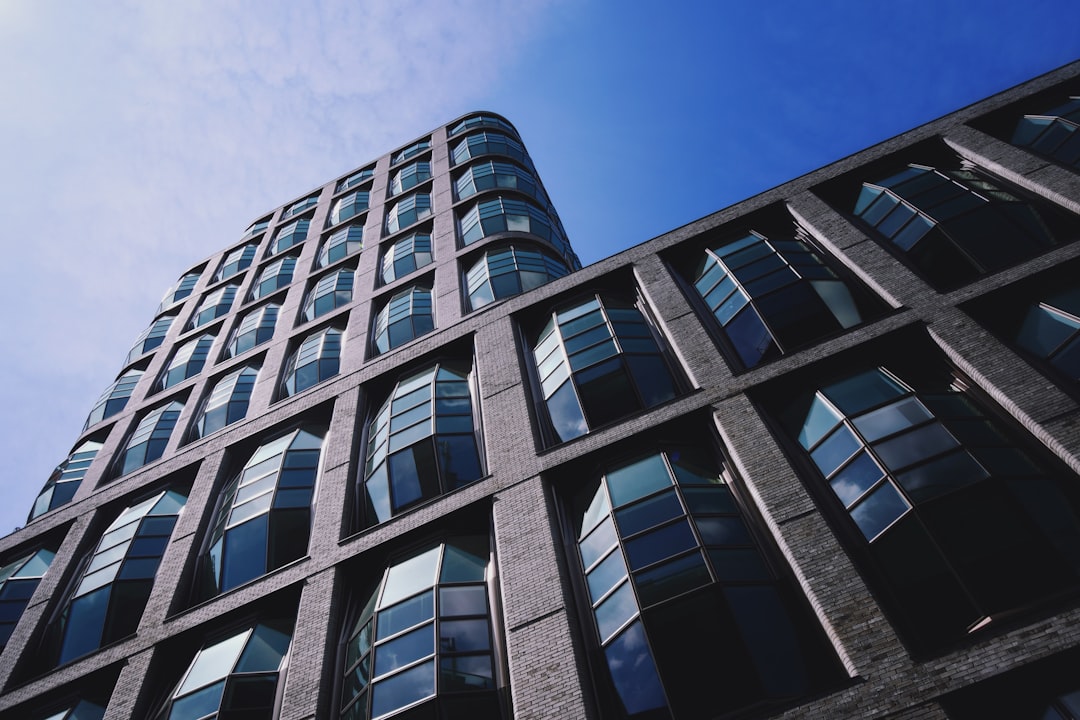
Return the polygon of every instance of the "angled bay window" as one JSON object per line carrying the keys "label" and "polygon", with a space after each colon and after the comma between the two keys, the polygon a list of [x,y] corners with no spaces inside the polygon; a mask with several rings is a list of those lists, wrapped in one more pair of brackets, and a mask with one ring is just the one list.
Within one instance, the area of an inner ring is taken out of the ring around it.
{"label": "angled bay window", "polygon": [[508,246],[486,250],[466,272],[465,279],[469,306],[473,311],[494,301],[522,293],[568,274],[569,270],[562,261],[527,245],[523,246]]}
{"label": "angled bay window", "polygon": [[143,370],[133,368],[125,372],[108,387],[99,398],[90,412],[84,424],[84,431],[92,425],[96,424],[122,411],[126,405],[144,372]]}
{"label": "angled bay window", "polygon": [[275,235],[270,248],[270,254],[275,254],[282,251],[299,244],[306,240],[310,224],[309,219],[300,219],[280,228]]}
{"label": "angled bay window", "polygon": [[888,241],[890,246],[907,257],[927,280],[939,289],[953,287],[1035,256],[1058,244],[1044,214],[995,179],[971,169],[947,169],[911,164],[899,172],[862,184],[852,212]]}
{"label": "angled bay window", "polygon": [[332,232],[324,242],[317,261],[317,267],[322,268],[334,263],[350,255],[360,252],[363,248],[363,225],[349,225]]}
{"label": "angled bay window", "polygon": [[342,192],[352,188],[372,178],[374,173],[374,169],[369,167],[352,174],[338,182],[334,192]]}
{"label": "angled bay window", "polygon": [[823,337],[853,327],[881,308],[881,302],[873,303],[867,292],[842,278],[824,262],[820,253],[806,242],[796,239],[771,239],[752,231],[744,237],[706,247],[692,274],[694,288],[720,326],[727,343],[743,366],[748,368],[780,356]]}
{"label": "angled bay window", "polygon": [[0,651],[5,647],[30,599],[55,557],[55,552],[41,548],[20,556],[0,567]]}
{"label": "angled bay window", "polygon": [[280,308],[277,303],[268,303],[247,313],[240,321],[226,349],[227,356],[235,357],[272,338]]}
{"label": "angled bay window", "polygon": [[491,601],[494,576],[487,536],[458,537],[389,564],[380,581],[368,594],[360,595],[346,628],[341,664],[343,678],[339,716],[344,720],[391,717],[407,709],[415,711],[400,718],[503,718],[497,688],[503,685],[493,630]]}
{"label": "angled bay window", "polygon": [[42,720],[103,720],[106,709],[103,704],[99,704],[88,700],[78,700],[78,701],[62,710],[55,712],[43,717]]}
{"label": "angled bay window", "polygon": [[217,381],[210,392],[196,422],[193,433],[196,438],[204,437],[230,424],[246,417],[251,395],[258,375],[258,368],[246,365],[229,373]]}
{"label": "angled bay window", "polygon": [[1070,97],[1068,101],[1041,114],[1025,115],[1017,124],[1011,140],[1013,144],[1024,147],[1069,167],[1080,170],[1080,133],[1076,132],[1080,124],[1080,97]]}
{"label": "angled bay window", "polygon": [[139,422],[119,456],[117,467],[117,475],[124,475],[160,458],[163,453],[184,406],[182,402],[175,400],[151,410]]}
{"label": "angled bay window", "polygon": [[472,483],[484,475],[479,448],[479,415],[474,393],[471,369],[467,363],[445,362],[401,378],[384,403],[369,421],[362,488],[359,493],[362,499],[364,521],[368,524],[383,522],[417,504]]}
{"label": "angled bay window", "polygon": [[394,196],[409,190],[432,177],[430,161],[418,161],[403,167],[392,175],[390,186],[390,195]]}
{"label": "angled bay window", "polygon": [[483,114],[470,117],[463,120],[458,123],[449,131],[448,135],[452,137],[465,131],[484,127],[488,127],[516,134],[516,130],[506,121],[499,117],[492,115]]}
{"label": "angled bay window", "polygon": [[432,294],[431,288],[421,285],[415,285],[406,288],[392,295],[377,313],[374,321],[373,344],[375,354],[386,352],[434,329]]}
{"label": "angled bay window", "polygon": [[200,373],[205,365],[216,337],[210,334],[205,334],[186,342],[176,350],[169,364],[163,373],[158,383],[158,389],[166,389]]}
{"label": "angled bay window", "polygon": [[249,458],[240,473],[225,485],[220,494],[200,567],[200,589],[203,598],[218,595],[303,557],[307,551],[324,431],[313,428],[300,428],[262,444]]}
{"label": "angled bay window", "polygon": [[397,165],[430,149],[431,145],[429,140],[425,139],[417,142],[397,152],[392,158],[391,165]]}
{"label": "angled bay window", "polygon": [[384,284],[388,284],[415,271],[432,263],[433,259],[431,233],[412,233],[395,241],[385,249],[382,260],[381,271],[381,279]]}
{"label": "angled bay window", "polygon": [[454,185],[458,199],[464,199],[482,191],[505,188],[516,190],[547,204],[547,199],[538,182],[531,172],[511,163],[494,160],[487,160],[472,164],[455,180]]}
{"label": "angled bay window", "polygon": [[158,308],[158,314],[172,305],[189,296],[197,284],[202,273],[196,271],[186,274],[178,280],[176,285],[168,290],[162,300]]}
{"label": "angled bay window", "polygon": [[813,477],[806,484],[833,513],[840,531],[873,573],[891,609],[915,646],[926,649],[949,643],[1080,584],[1080,504],[1073,477],[1015,430],[984,410],[963,379],[917,352],[917,342],[907,342],[891,368],[866,366],[825,382],[770,390],[768,402],[781,419],[790,437],[802,450]]}
{"label": "angled bay window", "polygon": [[601,701],[614,716],[634,718],[702,717],[701,710],[709,707],[709,718],[764,704],[789,704],[837,682],[842,675],[838,661],[788,575],[774,571],[775,553],[766,553],[750,516],[744,511],[729,472],[704,449],[707,444],[659,449],[628,462],[609,464],[598,477],[567,487],[568,531],[583,582],[582,595],[593,629],[591,640],[606,675]]}
{"label": "angled bay window", "polygon": [[282,220],[301,213],[310,208],[318,204],[319,194],[316,193],[295,203],[285,210],[282,215]]}
{"label": "angled bay window", "polygon": [[297,260],[296,256],[286,255],[275,260],[265,265],[256,280],[251,290],[251,299],[257,299],[266,296],[290,284],[292,280]]}
{"label": "angled bay window", "polygon": [[252,237],[263,233],[269,226],[271,218],[267,217],[260,220],[253,222],[247,229],[244,234],[244,237]]}
{"label": "angled bay window", "polygon": [[549,424],[545,432],[555,442],[567,441],[630,414],[673,399],[678,392],[678,385],[651,326],[636,301],[611,293],[595,294],[563,305],[538,323],[542,329],[529,336],[535,371]]}
{"label": "angled bay window", "polygon": [[100,441],[89,439],[81,444],[54,470],[36,499],[28,518],[28,522],[71,501],[78,489],[88,469],[103,445]]}
{"label": "angled bay window", "polygon": [[55,664],[64,664],[135,633],[151,591],[160,561],[168,544],[174,527],[187,499],[185,494],[172,490],[166,490],[124,510],[107,528],[93,550],[83,559],[78,574],[79,578],[59,614],[51,623],[45,634],[45,651]]}
{"label": "angled bay window", "polygon": [[207,294],[203,299],[190,321],[189,325],[190,329],[198,328],[228,313],[231,309],[240,287],[234,284],[227,284]]}
{"label": "angled bay window", "polygon": [[462,244],[467,246],[494,234],[506,232],[523,232],[538,236],[552,246],[568,263],[571,269],[580,269],[580,264],[565,238],[557,220],[532,202],[514,198],[500,196],[478,202],[462,215],[459,223]]}
{"label": "angled bay window", "polygon": [[233,276],[244,270],[250,266],[254,260],[257,253],[258,247],[258,243],[251,243],[235,249],[226,254],[222,261],[221,265],[214,277],[215,281],[223,280]]}
{"label": "angled bay window", "polygon": [[403,198],[388,210],[386,220],[387,232],[392,234],[413,224],[432,214],[432,208],[431,195],[427,193],[415,193]]}
{"label": "angled bay window", "polygon": [[327,219],[327,227],[332,226],[353,218],[368,210],[370,193],[366,190],[351,193],[335,200]]}
{"label": "angled bay window", "polygon": [[340,358],[343,341],[343,331],[337,327],[331,326],[311,333],[302,341],[286,362],[281,385],[281,396],[287,397],[303,391],[338,374],[340,366]]}
{"label": "angled bay window", "polygon": [[352,301],[354,280],[354,271],[350,268],[342,268],[321,277],[310,291],[303,307],[302,315],[305,320],[311,321],[337,308],[346,305]]}
{"label": "angled bay window", "polygon": [[294,623],[292,619],[268,619],[209,639],[196,654],[175,689],[171,691],[161,710],[153,716],[154,720],[186,720],[190,718],[242,718],[251,720],[277,717],[282,681],[286,673]]}
{"label": "angled bay window", "polygon": [[162,344],[176,315],[167,315],[158,318],[145,330],[138,337],[128,354],[125,364],[129,364]]}
{"label": "angled bay window", "polygon": [[521,143],[502,132],[488,131],[481,131],[468,136],[453,149],[452,157],[455,165],[459,165],[469,159],[491,154],[497,154],[512,158],[524,164],[529,168],[533,169],[533,164]]}

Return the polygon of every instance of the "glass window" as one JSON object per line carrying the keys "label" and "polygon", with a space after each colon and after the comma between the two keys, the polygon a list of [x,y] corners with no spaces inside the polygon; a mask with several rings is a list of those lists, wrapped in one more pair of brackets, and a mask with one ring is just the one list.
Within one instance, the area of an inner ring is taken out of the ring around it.
{"label": "glass window", "polygon": [[359,494],[363,501],[363,514],[366,524],[383,522],[414,505],[476,481],[484,474],[479,449],[479,421],[470,368],[462,363],[439,363],[421,371],[402,377],[380,409],[373,414],[368,424],[363,485]]}
{"label": "glass window", "polygon": [[128,354],[125,364],[129,364],[135,360],[161,345],[167,334],[175,317],[174,315],[167,315],[158,318],[145,330],[138,337]]}
{"label": "glass window", "polygon": [[293,630],[293,620],[273,619],[263,621],[207,642],[197,653],[175,689],[171,691],[162,709],[154,716],[155,720],[180,720],[188,718],[274,718],[280,683],[286,671]]}
{"label": "glass window", "polygon": [[369,206],[369,191],[356,191],[335,200],[331,208],[327,221],[327,226],[332,226],[353,218],[368,210]]}
{"label": "glass window", "polygon": [[105,713],[105,706],[86,700],[79,700],[75,704],[65,708],[57,712],[54,712],[43,718],[43,720],[103,720]]}
{"label": "glass window", "polygon": [[319,197],[319,193],[316,193],[299,201],[288,207],[282,214],[282,219],[288,218],[303,212],[308,209],[318,204]]}
{"label": "glass window", "polygon": [[391,164],[396,165],[416,156],[428,150],[431,147],[429,139],[425,139],[417,142],[401,150],[393,156]]}
{"label": "glass window", "polygon": [[221,492],[212,523],[206,548],[201,559],[201,588],[203,597],[213,597],[305,556],[307,550],[323,437],[322,431],[311,428],[300,428],[261,445],[250,457],[239,474],[230,480]]}
{"label": "glass window", "polygon": [[1080,169],[1080,133],[1076,133],[1080,119],[1080,97],[1070,97],[1066,102],[1041,114],[1026,115],[1017,123],[1011,142],[1016,145],[1028,148],[1037,153],[1074,169]]}
{"label": "glass window", "polygon": [[578,564],[589,596],[582,598],[595,627],[592,642],[607,672],[608,687],[602,698],[619,717],[695,717],[702,707],[721,715],[767,703],[786,703],[810,695],[841,679],[839,664],[794,586],[776,573],[751,530],[751,520],[741,509],[726,468],[719,468],[711,455],[698,444],[691,447],[671,448],[605,467],[598,479],[574,483],[567,498]]}
{"label": "glass window", "polygon": [[183,299],[189,296],[197,284],[201,274],[197,271],[186,274],[178,280],[176,285],[167,291],[160,304],[157,311],[159,313]]}
{"label": "glass window", "polygon": [[674,398],[678,392],[677,384],[648,321],[636,303],[611,294],[598,294],[561,306],[550,315],[540,331],[531,335],[532,354],[549,425],[548,430],[557,442],[567,441],[627,415]]}
{"label": "glass window", "polygon": [[337,308],[345,306],[352,301],[353,294],[354,272],[351,268],[341,268],[318,279],[306,299],[302,313],[305,320],[311,321]]}
{"label": "glass window", "polygon": [[240,286],[233,284],[229,284],[220,287],[205,296],[192,317],[189,328],[198,328],[226,314],[231,310],[233,302],[237,295]]}
{"label": "glass window", "polygon": [[71,501],[78,489],[87,471],[103,444],[95,440],[86,440],[75,449],[52,473],[39,494],[29,515],[28,522]]}
{"label": "glass window", "polygon": [[936,288],[952,287],[1027,259],[1056,245],[1057,241],[1039,211],[1004,187],[999,181],[967,169],[943,170],[921,165],[909,165],[903,171],[874,182],[864,182],[853,212],[888,239],[893,247],[906,256]]}
{"label": "glass window", "polygon": [[125,372],[112,383],[102,394],[96,402],[89,414],[83,428],[84,431],[92,425],[96,424],[122,411],[126,405],[143,374],[143,370],[133,368]]}
{"label": "glass window", "polygon": [[303,391],[337,374],[339,370],[340,358],[343,341],[343,331],[332,326],[311,333],[305,338],[286,362],[281,388],[283,397],[287,397]]}
{"label": "glass window", "polygon": [[375,170],[370,166],[352,174],[338,182],[334,192],[342,192],[352,188],[372,178]]}
{"label": "glass window", "polygon": [[318,258],[317,267],[325,267],[353,254],[360,252],[363,248],[363,227],[359,225],[349,225],[332,232],[324,242]]}
{"label": "glass window", "polygon": [[176,350],[169,364],[163,373],[158,383],[158,389],[166,389],[196,375],[202,371],[216,337],[210,334],[205,334],[186,342]]}
{"label": "glass window", "polygon": [[272,338],[278,315],[281,306],[274,303],[269,303],[247,313],[239,322],[226,350],[227,357],[235,357]]}
{"label": "glass window", "polygon": [[452,137],[459,134],[464,131],[484,127],[492,128],[516,134],[516,130],[506,121],[496,116],[483,114],[470,117],[463,120],[458,123],[449,131],[448,135]]}
{"label": "glass window", "polygon": [[494,234],[506,232],[520,232],[529,233],[546,241],[568,265],[573,270],[580,269],[580,263],[566,239],[557,218],[528,201],[501,196],[481,201],[462,214],[459,224],[462,244],[467,246]]}
{"label": "glass window", "polygon": [[1014,338],[1019,346],[1039,359],[1047,361],[1053,370],[1072,384],[1080,382],[1080,284],[1073,281],[1067,286],[1057,291],[1041,293],[1041,300],[1029,304]]}
{"label": "glass window", "polygon": [[245,365],[229,373],[220,379],[209,393],[194,429],[194,438],[203,437],[245,417],[247,412],[251,396],[258,374],[258,368]]}
{"label": "glass window", "polygon": [[26,554],[0,566],[0,651],[6,645],[28,603],[55,556],[53,551],[42,548]]}
{"label": "glass window", "polygon": [[798,239],[771,240],[753,231],[744,237],[705,248],[704,257],[699,260],[693,273],[693,286],[722,329],[726,339],[744,367],[752,367],[833,333],[853,327],[863,321],[866,312],[881,309],[870,304],[866,294],[841,278],[827,265],[818,251],[806,242]]}
{"label": "glass window", "polygon": [[266,296],[290,284],[292,280],[297,260],[296,256],[286,255],[270,262],[264,266],[251,290],[251,299],[257,299]]}
{"label": "glass window", "polygon": [[434,329],[432,298],[432,289],[418,284],[399,291],[391,296],[377,313],[374,325],[374,349],[376,354],[386,352]]}
{"label": "glass window", "polygon": [[251,224],[244,233],[244,237],[250,237],[258,235],[265,231],[269,226],[271,217],[266,217]]}
{"label": "glass window", "polygon": [[395,233],[431,215],[432,211],[431,196],[427,193],[415,193],[403,198],[389,209],[386,221],[387,233]]}
{"label": "glass window", "polygon": [[549,204],[547,198],[536,178],[529,171],[511,163],[494,160],[485,160],[471,165],[455,180],[454,185],[458,199],[464,199],[482,191],[505,188],[513,189],[528,195],[545,205]]}
{"label": "glass window", "polygon": [[502,718],[497,692],[498,682],[491,615],[489,583],[494,581],[486,536],[456,538],[391,564],[373,591],[360,597],[345,630],[340,717],[352,719],[382,717],[422,702],[428,709],[424,717]]}
{"label": "glass window", "polygon": [[529,169],[533,169],[533,163],[521,143],[502,132],[490,131],[481,131],[469,135],[454,147],[452,154],[453,163],[458,166],[469,159],[491,154],[496,154],[506,156],[524,164]]}
{"label": "glass window", "polygon": [[430,233],[412,233],[397,240],[387,247],[384,253],[382,261],[382,280],[385,285],[432,263],[433,259],[431,237]]}
{"label": "glass window", "polygon": [[62,604],[63,608],[46,630],[45,643],[50,657],[55,664],[64,664],[135,633],[151,591],[158,566],[170,539],[175,524],[186,502],[186,494],[167,489],[127,508],[107,527],[97,545],[81,562],[78,581]]}
{"label": "glass window", "polygon": [[1077,584],[1080,567],[1080,513],[1071,484],[1060,481],[1038,458],[1013,440],[1011,431],[981,409],[947,374],[925,364],[907,369],[914,385],[882,367],[856,372],[821,387],[814,394],[790,393],[784,413],[788,429],[817,471],[822,495],[847,521],[849,538],[871,563],[916,644],[933,647],[959,638],[976,628]]}
{"label": "glass window", "polygon": [[278,230],[271,244],[270,254],[275,254],[282,251],[299,244],[306,240],[310,224],[309,219],[300,219],[282,227]]}
{"label": "glass window", "polygon": [[527,246],[508,246],[485,251],[466,273],[465,280],[470,309],[475,310],[494,301],[522,293],[568,274],[569,270],[563,262],[547,254]]}
{"label": "glass window", "polygon": [[395,196],[407,191],[428,180],[432,177],[430,161],[418,161],[403,167],[392,175],[390,187],[390,195]]}
{"label": "glass window", "polygon": [[124,475],[160,458],[164,452],[172,432],[183,409],[183,402],[173,401],[153,409],[141,419],[120,455],[117,471],[117,475]]}
{"label": "glass window", "polygon": [[226,279],[233,276],[242,271],[251,265],[256,255],[258,247],[257,243],[251,243],[235,249],[227,253],[223,259],[220,267],[214,277],[214,282]]}

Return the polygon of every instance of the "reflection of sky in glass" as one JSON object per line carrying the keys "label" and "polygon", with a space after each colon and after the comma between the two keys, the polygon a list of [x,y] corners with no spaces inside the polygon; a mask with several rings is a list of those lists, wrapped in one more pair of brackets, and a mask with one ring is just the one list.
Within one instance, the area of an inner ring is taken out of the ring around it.
{"label": "reflection of sky in glass", "polygon": [[666,702],[656,669],[646,644],[641,622],[635,622],[604,651],[616,686],[616,690],[628,714],[632,714],[666,706]]}
{"label": "reflection of sky in glass", "polygon": [[376,684],[373,688],[373,697],[372,716],[377,717],[427,697],[434,695],[434,662],[430,661]]}

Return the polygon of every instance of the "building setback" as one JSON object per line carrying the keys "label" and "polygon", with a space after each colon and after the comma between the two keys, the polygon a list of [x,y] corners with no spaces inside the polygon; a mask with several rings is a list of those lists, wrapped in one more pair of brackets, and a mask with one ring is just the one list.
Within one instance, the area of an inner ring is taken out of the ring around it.
{"label": "building setback", "polygon": [[582,269],[521,140],[511,123],[488,111],[466,115],[259,218],[231,246],[186,270],[166,295],[30,512],[27,526],[0,541],[0,720],[11,718],[643,718],[1080,718],[1080,283],[1080,62],[991,98]]}

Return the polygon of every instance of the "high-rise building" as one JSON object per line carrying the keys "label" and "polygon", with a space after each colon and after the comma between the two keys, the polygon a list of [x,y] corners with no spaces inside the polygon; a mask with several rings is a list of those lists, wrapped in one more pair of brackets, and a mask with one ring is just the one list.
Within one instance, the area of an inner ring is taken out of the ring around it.
{"label": "high-rise building", "polygon": [[182,272],[127,355],[29,514],[27,526],[0,541],[0,719],[107,718],[504,718],[1080,718],[1080,174],[1080,62],[1027,83],[582,269],[516,129],[495,113],[470,113],[259,218],[229,247]]}

